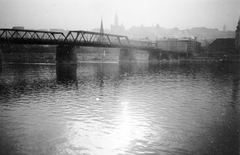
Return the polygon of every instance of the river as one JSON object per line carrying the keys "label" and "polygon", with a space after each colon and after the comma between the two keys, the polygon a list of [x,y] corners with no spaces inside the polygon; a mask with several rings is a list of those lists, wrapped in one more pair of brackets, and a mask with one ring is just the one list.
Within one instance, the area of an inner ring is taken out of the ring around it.
{"label": "river", "polygon": [[240,99],[240,63],[168,63],[81,63],[76,66],[59,66],[43,64],[28,65],[10,64],[3,65],[0,74],[0,154],[7,155],[67,155],[73,155],[77,154],[84,155],[133,155],[144,154],[159,155],[236,155],[240,153],[239,149]]}

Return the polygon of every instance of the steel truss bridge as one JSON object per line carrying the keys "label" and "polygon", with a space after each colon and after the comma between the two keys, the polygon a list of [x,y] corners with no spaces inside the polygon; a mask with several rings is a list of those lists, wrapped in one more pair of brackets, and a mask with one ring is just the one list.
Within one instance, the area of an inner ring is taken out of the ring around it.
{"label": "steel truss bridge", "polygon": [[112,34],[105,34],[95,32],[85,31],[69,31],[66,35],[62,32],[44,31],[30,30],[8,29],[0,29],[0,44],[25,44],[48,45],[57,45],[80,46],[87,46],[98,47],[119,48],[136,49],[140,50],[155,51],[159,51],[159,50],[156,44],[151,42],[141,41],[129,40],[127,36],[116,35]]}

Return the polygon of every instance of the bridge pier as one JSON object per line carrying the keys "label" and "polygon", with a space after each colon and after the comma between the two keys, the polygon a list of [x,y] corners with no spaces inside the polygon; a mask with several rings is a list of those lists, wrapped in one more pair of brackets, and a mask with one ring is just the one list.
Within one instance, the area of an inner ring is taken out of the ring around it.
{"label": "bridge pier", "polygon": [[58,45],[56,48],[56,63],[59,64],[77,64],[77,55],[75,49],[75,47],[74,46],[70,46]]}
{"label": "bridge pier", "polygon": [[161,52],[155,51],[149,51],[149,55],[148,60],[151,61],[159,61],[161,56],[160,53]]}
{"label": "bridge pier", "polygon": [[77,65],[70,65],[62,64],[58,64],[57,63],[56,68],[57,81],[60,82],[66,83],[71,82],[75,82],[77,78]]}
{"label": "bridge pier", "polygon": [[125,49],[121,48],[120,51],[119,55],[119,59],[120,63],[122,61],[132,61],[136,60],[136,52],[132,51],[134,50],[129,49]]}

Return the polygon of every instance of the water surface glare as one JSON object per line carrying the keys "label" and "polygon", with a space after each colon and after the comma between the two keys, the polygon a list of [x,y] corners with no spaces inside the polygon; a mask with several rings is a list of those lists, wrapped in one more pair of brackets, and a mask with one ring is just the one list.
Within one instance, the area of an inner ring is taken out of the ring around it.
{"label": "water surface glare", "polygon": [[0,154],[25,154],[30,155],[34,154],[91,155],[122,155],[133,154],[190,155],[239,155],[239,151],[240,97],[240,63],[224,63],[148,63],[83,63],[76,66],[32,65],[3,65],[0,73]]}

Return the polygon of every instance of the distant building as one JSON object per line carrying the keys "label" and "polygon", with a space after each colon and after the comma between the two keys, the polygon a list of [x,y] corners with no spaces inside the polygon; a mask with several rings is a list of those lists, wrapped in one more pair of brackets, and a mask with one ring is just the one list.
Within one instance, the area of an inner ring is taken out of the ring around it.
{"label": "distant building", "polygon": [[22,26],[15,26],[13,27],[12,28],[12,29],[17,30],[24,30],[24,27]]}
{"label": "distant building", "polygon": [[237,28],[235,35],[235,45],[238,50],[239,54],[240,52],[240,16],[239,18]]}
{"label": "distant building", "polygon": [[[51,30],[50,28],[49,31],[58,32],[61,32],[65,35],[67,35],[69,31],[67,30],[55,28],[51,28]],[[43,31],[48,31],[48,30],[48,29],[40,29]]]}
{"label": "distant building", "polygon": [[218,57],[223,58],[237,58],[239,57],[240,49],[240,18],[239,18],[236,31],[235,34],[235,38],[219,38],[214,41],[209,45],[208,50],[210,56]]}
{"label": "distant building", "polygon": [[158,48],[159,48],[165,51],[168,51],[182,53],[186,53],[190,54],[194,56],[198,54],[197,53],[201,52],[200,51],[201,43],[196,40],[196,38],[170,38],[166,39],[160,39],[156,41]]}
{"label": "distant building", "polygon": [[226,25],[223,26],[223,31],[226,32]]}
{"label": "distant building", "polygon": [[146,45],[151,45],[153,42],[151,40],[150,41],[148,37],[144,38],[135,38],[129,39],[130,44],[136,46],[134,45],[138,46],[136,45],[143,45],[141,44]]}
{"label": "distant building", "polygon": [[211,56],[218,57],[222,58],[220,57],[226,57],[231,56],[236,54],[235,42],[235,38],[219,38],[215,40],[209,45],[208,50],[209,48],[209,55]]}
{"label": "distant building", "polygon": [[114,21],[114,25],[111,25],[111,33],[122,35],[124,34],[125,30],[124,26],[122,25],[124,24],[120,25],[118,23],[118,17],[116,13]]}
{"label": "distant building", "polygon": [[132,38],[131,40],[143,42],[146,42],[151,43],[152,41],[148,39],[150,38],[147,37],[145,38]]}
{"label": "distant building", "polygon": [[[15,38],[20,38],[20,36],[21,36],[25,33],[23,32],[19,32],[17,33],[16,33],[12,36]],[[15,26],[13,27],[12,28],[12,29],[17,30],[24,30],[24,27],[22,26]],[[12,35],[12,34],[11,33],[11,35]]]}

